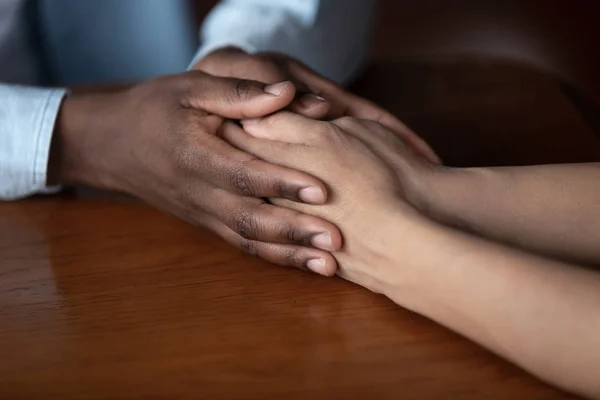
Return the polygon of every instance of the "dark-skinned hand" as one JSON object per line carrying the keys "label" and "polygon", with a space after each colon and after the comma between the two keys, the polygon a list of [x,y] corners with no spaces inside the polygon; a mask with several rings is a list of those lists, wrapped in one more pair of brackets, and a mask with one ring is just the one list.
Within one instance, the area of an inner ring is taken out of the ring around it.
{"label": "dark-skinned hand", "polygon": [[319,218],[270,204],[262,198],[275,197],[313,204],[326,203],[327,191],[323,183],[308,174],[266,162],[233,147],[218,136],[224,119],[240,120],[264,116],[288,106],[295,99],[295,87],[290,81],[267,85],[251,80],[217,77],[198,71],[190,71],[179,75],[162,77],[120,92],[71,95],[64,101],[57,123],[51,151],[48,184],[81,184],[130,194],[194,224],[210,229],[244,251],[278,264],[307,269],[325,275],[334,275],[337,264],[329,252],[341,247],[341,235],[335,226]]}

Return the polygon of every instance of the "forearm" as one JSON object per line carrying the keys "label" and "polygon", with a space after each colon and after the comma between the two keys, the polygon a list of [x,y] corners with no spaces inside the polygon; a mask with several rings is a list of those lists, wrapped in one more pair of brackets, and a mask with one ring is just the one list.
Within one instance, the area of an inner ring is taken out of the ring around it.
{"label": "forearm", "polygon": [[495,168],[452,169],[434,173],[422,192],[426,194],[417,201],[420,209],[431,217],[443,223],[512,245],[558,258],[586,263],[600,263],[600,175],[600,164],[565,165]]}
{"label": "forearm", "polygon": [[[389,259],[398,275],[412,276],[401,285],[393,284],[382,292],[400,305],[422,314],[470,338],[545,380],[568,390],[592,397],[600,397],[600,301],[600,275],[588,270],[544,259],[466,235],[452,229],[430,224],[421,224],[414,228],[414,245],[418,252],[407,251],[403,244],[401,255],[390,253]],[[387,277],[388,282],[398,282],[398,277]],[[419,257],[407,258],[407,254],[418,254]]]}

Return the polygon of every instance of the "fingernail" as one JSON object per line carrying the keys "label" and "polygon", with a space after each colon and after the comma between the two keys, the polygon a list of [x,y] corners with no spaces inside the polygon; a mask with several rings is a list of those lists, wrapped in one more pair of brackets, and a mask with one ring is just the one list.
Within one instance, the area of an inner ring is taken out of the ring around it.
{"label": "fingernail", "polygon": [[309,108],[328,102],[324,98],[319,96],[312,93],[307,93],[303,95],[298,99],[303,108],[307,109],[311,109]]}
{"label": "fingernail", "polygon": [[317,273],[318,274],[325,275],[325,259],[321,258],[316,258],[318,259],[312,259],[310,260],[306,263],[306,267],[313,272]]}
{"label": "fingernail", "polygon": [[292,82],[289,81],[284,81],[286,82],[282,82],[265,86],[263,90],[267,93],[277,96],[279,96],[284,89]]}
{"label": "fingernail", "polygon": [[299,195],[300,199],[307,203],[316,204],[321,204],[325,202],[325,196],[323,192],[320,188],[316,187],[307,187],[299,190]]}
{"label": "fingernail", "polygon": [[316,235],[311,238],[311,244],[316,248],[327,251],[335,251],[332,241],[330,233],[324,232],[326,233],[321,233]]}

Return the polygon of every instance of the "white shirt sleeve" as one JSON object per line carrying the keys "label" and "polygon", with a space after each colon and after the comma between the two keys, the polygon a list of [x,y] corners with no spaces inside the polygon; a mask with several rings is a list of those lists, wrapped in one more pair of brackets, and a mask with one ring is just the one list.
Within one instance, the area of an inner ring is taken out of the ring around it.
{"label": "white shirt sleeve", "polygon": [[375,0],[222,0],[208,15],[201,30],[202,45],[191,64],[192,65],[209,53],[221,47],[238,47],[250,53],[265,51],[281,52],[300,60],[327,77],[341,83],[346,82],[358,72],[365,61],[369,46],[375,5]]}
{"label": "white shirt sleeve", "polygon": [[11,200],[24,197],[46,189],[46,177],[51,139],[56,119],[62,100],[66,93],[65,89],[46,89],[14,85],[0,84],[0,101],[2,105],[0,109],[0,200]]}

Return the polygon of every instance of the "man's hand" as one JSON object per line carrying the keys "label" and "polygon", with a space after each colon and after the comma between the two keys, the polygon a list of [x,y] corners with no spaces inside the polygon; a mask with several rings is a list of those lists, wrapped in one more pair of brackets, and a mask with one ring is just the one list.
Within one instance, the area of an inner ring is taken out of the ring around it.
{"label": "man's hand", "polygon": [[297,95],[294,101],[290,104],[289,109],[306,117],[317,119],[333,119],[345,116],[349,116],[378,122],[392,130],[417,154],[434,163],[440,163],[440,159],[426,142],[390,113],[369,101],[349,93],[333,82],[325,78],[298,61],[280,53],[261,53],[254,55],[250,55],[239,49],[233,48],[223,48],[210,53],[196,64],[193,68],[218,76],[222,76],[256,80],[268,83],[273,83],[288,80],[292,81],[296,87]]}
{"label": "man's hand", "polygon": [[159,78],[123,92],[74,96],[66,99],[61,110],[52,146],[49,170],[49,183],[76,183],[133,194],[156,206],[195,224],[207,227],[246,252],[275,263],[309,269],[325,275],[335,274],[336,264],[330,252],[341,246],[340,233],[334,225],[315,217],[269,204],[261,198],[275,197],[314,204],[326,203],[328,193],[321,181],[307,174],[271,164],[234,148],[217,136],[225,118],[244,119],[266,115],[285,107],[294,99],[295,88],[289,81],[265,86],[255,81],[213,77],[197,70],[178,75]]}

